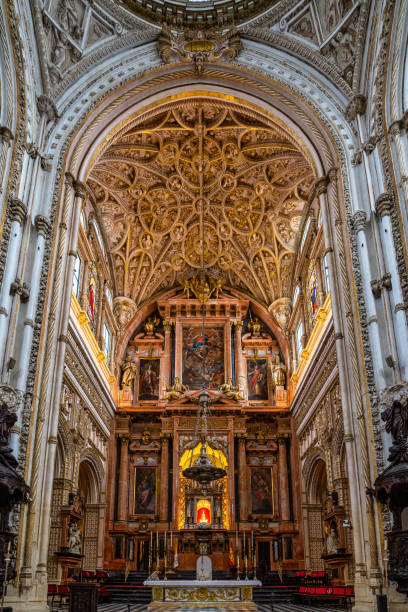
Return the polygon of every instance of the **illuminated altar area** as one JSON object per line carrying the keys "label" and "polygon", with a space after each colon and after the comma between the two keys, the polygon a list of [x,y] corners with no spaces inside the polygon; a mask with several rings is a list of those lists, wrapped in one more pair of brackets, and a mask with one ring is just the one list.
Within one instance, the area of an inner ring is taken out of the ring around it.
{"label": "illuminated altar area", "polygon": [[[110,499],[108,529],[109,546],[105,547],[105,566],[109,569],[152,570],[156,568],[181,571],[194,569],[200,544],[204,542],[208,548],[214,571],[227,571],[231,568],[254,575],[256,567],[266,563],[268,568],[297,569],[302,555],[296,504],[290,491],[297,481],[296,467],[289,464],[294,451],[284,359],[276,336],[261,317],[263,313],[248,300],[227,289],[219,289],[205,301],[205,331],[201,333],[200,300],[180,286],[152,304],[129,339],[122,364],[122,383],[117,389],[118,413],[115,420],[115,448],[111,456],[110,481],[116,484]],[[210,441],[207,447],[208,456],[216,467],[225,469],[226,475],[203,488],[200,484],[183,476],[183,471],[200,457],[202,444],[194,442],[198,397],[204,382],[210,398],[211,416],[209,421]],[[130,362],[135,375],[127,378]],[[208,287],[214,287],[214,279],[208,276]],[[203,352],[205,368],[201,368]]]}

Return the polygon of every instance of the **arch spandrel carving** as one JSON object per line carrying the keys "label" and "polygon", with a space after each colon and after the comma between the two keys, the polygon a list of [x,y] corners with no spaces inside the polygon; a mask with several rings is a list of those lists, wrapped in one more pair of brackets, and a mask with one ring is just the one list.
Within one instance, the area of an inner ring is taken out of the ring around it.
{"label": "arch spandrel carving", "polygon": [[[280,297],[289,295],[295,244],[305,202],[315,179],[315,170],[301,143],[289,129],[251,109],[245,109],[238,104],[198,96],[159,108],[119,131],[105,147],[88,176],[88,183],[110,239],[110,249],[115,267],[118,292],[140,305],[155,295],[192,276],[201,265],[201,240],[200,217],[203,207],[205,219],[205,264],[214,276],[224,278],[228,285],[244,291],[267,306]],[[201,142],[203,149],[204,192],[200,194]]]}

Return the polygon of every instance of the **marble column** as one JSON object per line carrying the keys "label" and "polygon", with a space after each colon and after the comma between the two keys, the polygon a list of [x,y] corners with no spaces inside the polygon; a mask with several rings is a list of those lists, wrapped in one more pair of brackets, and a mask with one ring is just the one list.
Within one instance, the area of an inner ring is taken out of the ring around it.
{"label": "marble column", "polygon": [[7,319],[10,313],[11,302],[13,298],[10,289],[12,283],[16,280],[18,264],[23,227],[27,214],[27,208],[23,202],[14,198],[10,205],[10,214],[11,222],[9,247],[7,251],[7,255],[0,297],[0,358],[2,358],[8,332]]}
{"label": "marble column", "polygon": [[160,377],[160,387],[159,396],[162,397],[166,390],[166,387],[171,385],[171,331],[172,323],[169,321],[163,321],[163,325],[165,334],[164,354],[161,360]]}
{"label": "marble column", "polygon": [[248,501],[249,495],[248,478],[246,460],[245,437],[239,437],[238,463],[239,485],[239,498],[240,520],[244,521],[248,520]]}
{"label": "marble column", "polygon": [[118,490],[118,502],[117,521],[126,521],[128,517],[128,501],[129,503],[128,488],[129,462],[128,450],[129,438],[127,435],[120,436],[121,440],[120,462]]}
{"label": "marble column", "polygon": [[169,462],[169,443],[168,437],[163,437],[161,443],[161,454],[160,477],[160,484],[159,507],[159,516],[161,521],[167,521],[168,515],[168,484]]}
{"label": "marble column", "polygon": [[243,326],[243,322],[241,321],[234,322],[235,346],[235,357],[236,379],[236,384],[240,389],[244,397],[247,398],[247,389],[246,368],[245,359],[242,354],[242,349],[241,334]]}
{"label": "marble column", "polygon": [[289,521],[290,519],[289,485],[288,478],[288,472],[286,450],[286,445],[285,438],[278,438],[278,445],[279,449],[278,453],[279,473],[279,490],[280,512],[280,519],[283,521]]}

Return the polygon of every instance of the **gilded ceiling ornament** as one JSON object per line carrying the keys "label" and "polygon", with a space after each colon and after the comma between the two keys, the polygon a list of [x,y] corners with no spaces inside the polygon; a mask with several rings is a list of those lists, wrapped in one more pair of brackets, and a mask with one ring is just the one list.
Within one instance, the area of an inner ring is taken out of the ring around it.
{"label": "gilded ceiling ornament", "polygon": [[201,74],[204,70],[205,63],[212,62],[222,59],[230,61],[236,58],[242,47],[239,35],[235,27],[223,33],[213,29],[209,29],[202,31],[184,30],[184,32],[176,32],[164,25],[158,39],[157,45],[158,53],[165,63],[170,63],[173,61],[182,61],[193,62],[197,74]]}
{"label": "gilded ceiling ornament", "polygon": [[219,298],[219,295],[222,290],[225,283],[225,280],[221,278],[217,279],[207,275],[204,280],[200,274],[190,279],[181,279],[180,284],[184,291],[186,298],[189,299],[191,293],[197,299],[206,301],[211,297]]}
{"label": "gilded ceiling ornament", "polygon": [[[90,173],[87,185],[95,200],[110,243],[110,251],[115,273],[116,292],[123,297],[115,299],[115,314],[122,329],[131,321],[137,307],[158,293],[179,284],[200,269],[204,238],[205,265],[211,276],[254,297],[266,306],[281,297],[289,297],[295,247],[306,198],[315,180],[315,171],[292,133],[257,111],[228,100],[198,96],[169,102],[148,113],[148,117],[139,116],[106,146]],[[217,295],[209,281],[205,295]],[[200,192],[200,179],[204,177],[204,193]],[[204,212],[204,237],[200,223]],[[197,297],[190,286],[189,295]],[[199,286],[195,292],[201,296]]]}

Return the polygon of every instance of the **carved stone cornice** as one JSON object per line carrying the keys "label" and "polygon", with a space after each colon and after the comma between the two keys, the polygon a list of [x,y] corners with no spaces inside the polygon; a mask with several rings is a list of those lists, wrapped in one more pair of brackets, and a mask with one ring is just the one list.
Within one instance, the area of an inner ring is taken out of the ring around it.
{"label": "carved stone cornice", "polygon": [[27,208],[25,204],[21,200],[17,198],[12,198],[10,202],[10,213],[11,221],[17,221],[21,225],[24,221],[27,215]]}
{"label": "carved stone cornice", "polygon": [[364,115],[366,110],[367,102],[367,97],[363,94],[356,94],[350,102],[346,109],[346,117],[348,121],[352,121],[359,115]]}
{"label": "carved stone cornice", "polygon": [[386,216],[391,214],[392,202],[391,195],[387,192],[384,193],[380,194],[377,198],[375,202],[375,211],[377,216],[382,217]]}
{"label": "carved stone cornice", "polygon": [[37,215],[34,221],[36,229],[39,235],[43,236],[45,238],[48,236],[51,230],[51,226],[48,219],[45,217],[41,215]]}
{"label": "carved stone cornice", "polygon": [[52,99],[47,96],[43,94],[37,97],[37,107],[40,115],[45,115],[48,121],[55,121],[59,116],[55,104]]}
{"label": "carved stone cornice", "polygon": [[14,136],[12,132],[8,127],[4,126],[0,126],[0,142],[9,144],[12,139],[13,141],[14,137]]}
{"label": "carved stone cornice", "polygon": [[354,214],[352,218],[352,224],[355,232],[357,233],[366,229],[367,225],[367,217],[365,211],[359,210],[354,213]]}

